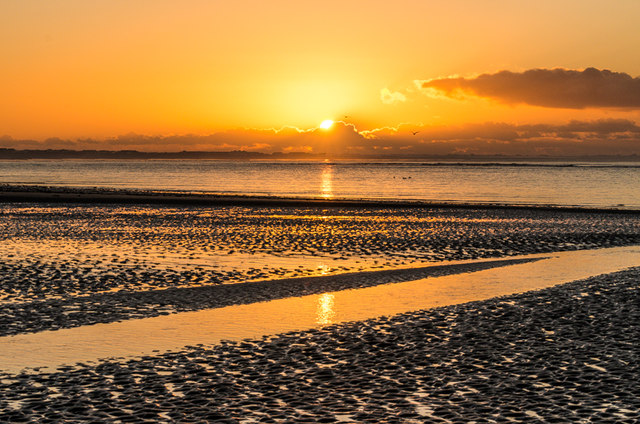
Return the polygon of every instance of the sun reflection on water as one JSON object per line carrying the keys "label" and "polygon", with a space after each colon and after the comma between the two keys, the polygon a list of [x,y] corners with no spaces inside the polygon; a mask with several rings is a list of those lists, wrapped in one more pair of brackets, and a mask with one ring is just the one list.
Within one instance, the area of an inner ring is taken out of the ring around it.
{"label": "sun reflection on water", "polygon": [[325,199],[329,199],[333,198],[333,165],[328,165],[323,168],[321,179],[321,197]]}
{"label": "sun reflection on water", "polygon": [[332,324],[336,314],[334,307],[334,300],[335,296],[332,294],[326,293],[319,296],[318,299],[316,315],[316,323],[322,325]]}

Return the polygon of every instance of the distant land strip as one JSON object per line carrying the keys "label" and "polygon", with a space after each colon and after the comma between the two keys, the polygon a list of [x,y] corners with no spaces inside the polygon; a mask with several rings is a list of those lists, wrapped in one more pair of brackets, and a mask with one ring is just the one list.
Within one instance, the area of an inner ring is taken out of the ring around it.
{"label": "distant land strip", "polygon": [[483,202],[474,203],[434,202],[421,200],[351,199],[326,199],[268,196],[232,195],[199,192],[122,189],[95,187],[66,187],[56,186],[0,184],[0,203],[15,202],[38,203],[78,203],[101,204],[139,204],[205,206],[321,207],[378,208],[404,209],[409,208],[484,209],[505,209],[542,210],[566,212],[640,214],[640,209],[604,208],[535,204],[510,204]]}
{"label": "distant land strip", "polygon": [[397,160],[424,161],[437,161],[482,162],[482,165],[489,165],[493,162],[501,163],[510,161],[515,163],[530,162],[548,162],[552,163],[573,162],[640,162],[640,155],[594,155],[572,156],[517,156],[495,155],[456,154],[442,155],[399,155],[395,154],[369,155],[350,155],[346,154],[335,156],[324,153],[290,152],[278,152],[268,153],[239,150],[229,151],[191,151],[169,152],[151,152],[132,150],[81,150],[59,149],[37,149],[19,150],[11,148],[0,148],[0,160],[59,159],[70,159],[83,160],[102,159],[125,160],[160,160],[183,159],[198,160],[203,159],[243,161],[250,160]]}

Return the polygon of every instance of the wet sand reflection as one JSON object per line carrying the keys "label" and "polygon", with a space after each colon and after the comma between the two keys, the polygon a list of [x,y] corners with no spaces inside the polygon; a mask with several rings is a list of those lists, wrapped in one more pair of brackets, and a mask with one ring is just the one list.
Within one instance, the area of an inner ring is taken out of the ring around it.
{"label": "wet sand reflection", "polygon": [[101,324],[61,330],[4,337],[0,337],[0,362],[3,370],[13,372],[29,367],[44,366],[55,367],[65,363],[87,362],[105,358],[151,354],[154,350],[163,351],[180,349],[188,345],[215,344],[223,340],[239,340],[279,334],[288,331],[309,329],[331,324],[361,320],[440,306],[487,299],[498,296],[539,289],[595,275],[613,272],[640,264],[640,247],[632,246],[585,251],[563,252],[529,257],[552,256],[548,259],[474,272],[399,283],[242,305],[106,324]]}
{"label": "wet sand reflection", "polygon": [[335,295],[330,293],[326,293],[318,296],[317,311],[317,316],[316,323],[320,325],[325,325],[332,324],[335,317]]}

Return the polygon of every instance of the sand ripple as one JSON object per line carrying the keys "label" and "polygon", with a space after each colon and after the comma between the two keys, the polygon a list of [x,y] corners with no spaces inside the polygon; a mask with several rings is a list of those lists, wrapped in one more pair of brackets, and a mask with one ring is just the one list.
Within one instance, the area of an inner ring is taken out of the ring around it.
{"label": "sand ripple", "polygon": [[640,352],[637,341],[640,318],[640,268],[634,269],[529,293],[307,331],[286,334],[269,339],[228,343],[212,348],[193,346],[182,351],[121,362],[108,361],[97,364],[62,368],[51,374],[3,375],[0,381],[0,421],[169,421],[258,422],[534,422],[637,422],[640,418]]}

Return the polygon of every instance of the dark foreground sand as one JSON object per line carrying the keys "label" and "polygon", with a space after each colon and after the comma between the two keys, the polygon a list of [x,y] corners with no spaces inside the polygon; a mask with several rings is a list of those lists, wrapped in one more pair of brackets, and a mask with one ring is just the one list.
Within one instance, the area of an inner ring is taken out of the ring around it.
{"label": "dark foreground sand", "polygon": [[0,421],[57,422],[61,421],[182,422],[375,422],[639,422],[640,414],[640,348],[638,344],[640,315],[640,267],[539,291],[360,322],[283,335],[269,339],[226,344],[218,347],[190,347],[183,351],[127,361],[65,367],[52,374],[3,375],[0,379]]}

